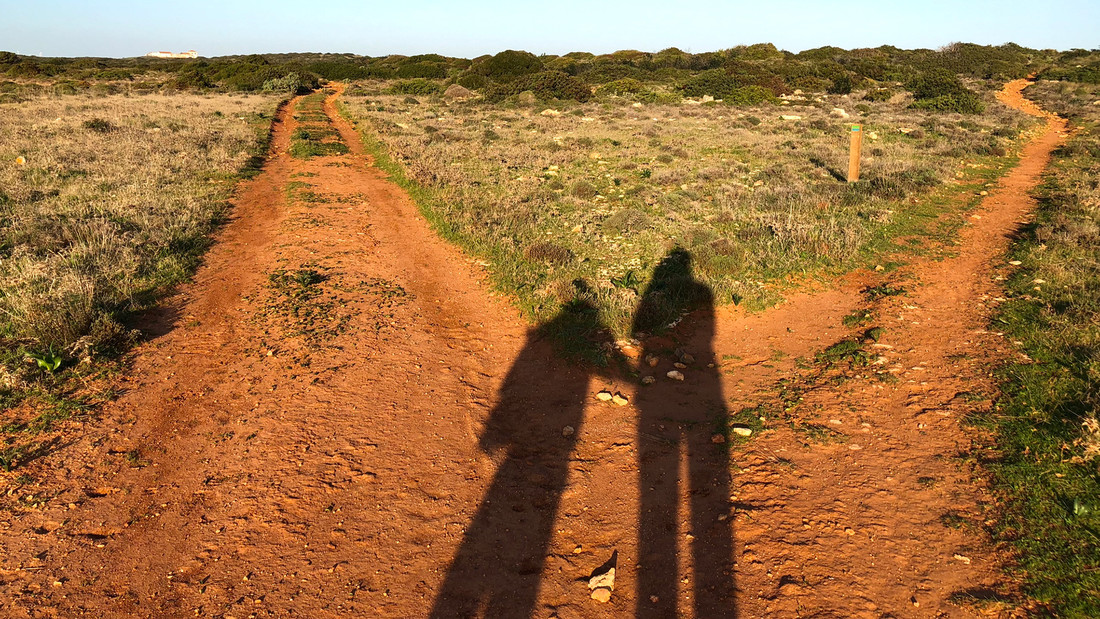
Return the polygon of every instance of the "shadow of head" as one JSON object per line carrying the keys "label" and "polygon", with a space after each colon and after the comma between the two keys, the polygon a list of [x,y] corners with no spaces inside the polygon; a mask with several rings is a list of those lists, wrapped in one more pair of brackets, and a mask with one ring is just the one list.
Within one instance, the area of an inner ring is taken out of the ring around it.
{"label": "shadow of head", "polygon": [[657,266],[636,311],[632,328],[632,333],[653,332],[669,326],[686,313],[700,306],[713,304],[713,297],[709,287],[694,278],[691,253],[682,248],[675,248],[666,255]]}
{"label": "shadow of head", "polygon": [[595,301],[596,294],[580,279],[574,282],[575,291],[574,298],[565,304],[554,318],[540,325],[538,329],[538,337],[547,337],[554,343],[558,353],[566,359],[573,361],[583,361],[604,366],[608,361],[606,343],[611,339],[609,330],[601,315]]}

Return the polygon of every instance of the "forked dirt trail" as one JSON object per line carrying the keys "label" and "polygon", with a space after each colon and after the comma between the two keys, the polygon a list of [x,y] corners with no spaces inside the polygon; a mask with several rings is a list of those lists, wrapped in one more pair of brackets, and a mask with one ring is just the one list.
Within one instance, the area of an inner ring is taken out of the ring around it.
{"label": "forked dirt trail", "polygon": [[[663,377],[676,347],[695,356],[682,383],[662,379],[652,388],[560,361],[505,301],[488,293],[477,266],[434,236],[407,197],[372,166],[356,134],[332,107],[338,91],[326,101],[325,111],[351,153],[302,161],[286,155],[298,100],[282,111],[265,173],[240,188],[233,216],[194,281],[171,303],[157,337],[140,347],[121,396],[74,446],[51,457],[39,472],[57,492],[43,508],[0,527],[0,615],[16,617],[384,617],[823,616],[972,616],[979,612],[950,598],[998,587],[998,562],[976,527],[944,525],[981,519],[988,496],[955,456],[969,446],[959,416],[982,403],[984,351],[1006,347],[981,327],[996,290],[993,269],[1009,234],[1032,206],[1027,195],[1065,129],[1056,117],[1026,148],[1021,163],[988,197],[964,233],[958,257],[909,267],[909,294],[878,302],[881,362],[897,382],[866,378],[806,384],[795,414],[819,420],[831,440],[811,441],[775,420],[749,442],[728,450],[711,442],[714,416],[773,397],[775,381],[795,373],[794,362],[847,336],[840,318],[864,304],[859,289],[874,276],[856,276],[831,291],[799,294],[774,310],[751,316],[731,308],[694,314],[670,337],[643,343],[662,358],[654,372]],[[617,577],[610,603],[590,600],[585,580],[617,551]],[[592,395],[605,386],[629,396],[627,407],[597,401]],[[1023,81],[1006,85],[1005,102],[1021,108]]]}

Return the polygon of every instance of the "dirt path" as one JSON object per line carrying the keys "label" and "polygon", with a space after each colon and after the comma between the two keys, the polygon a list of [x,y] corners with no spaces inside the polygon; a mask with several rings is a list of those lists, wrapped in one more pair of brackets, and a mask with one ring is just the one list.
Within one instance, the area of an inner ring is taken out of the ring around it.
{"label": "dirt path", "polygon": [[[846,337],[841,318],[865,303],[859,290],[876,276],[854,276],[834,290],[796,295],[778,309],[752,316],[727,308],[695,314],[675,335],[643,344],[662,359],[655,371],[665,375],[677,347],[696,356],[682,383],[663,380],[649,388],[560,362],[505,301],[488,294],[476,266],[433,235],[404,194],[372,167],[353,128],[333,110],[334,94],[324,108],[351,154],[301,161],[286,155],[297,100],[279,117],[271,159],[263,174],[241,188],[234,213],[195,281],[173,300],[160,336],[140,348],[121,396],[74,446],[48,459],[35,472],[54,492],[42,508],[0,528],[0,615],[18,617],[344,617],[461,617],[478,611],[499,617],[696,616],[969,616],[978,611],[948,598],[998,587],[997,561],[976,527],[947,525],[981,520],[989,498],[958,455],[970,446],[958,417],[982,402],[985,351],[1005,347],[980,327],[996,293],[994,266],[1010,232],[1032,206],[1027,196],[1065,127],[1056,118],[1027,148],[1021,163],[986,199],[955,258],[910,267],[908,295],[879,301],[882,364],[896,382],[865,376],[824,382],[807,379],[792,362]],[[729,452],[711,442],[716,418],[774,396],[776,379],[802,375],[796,423],[768,420],[769,430]],[[607,606],[590,599],[583,579],[618,551],[616,590]],[[629,396],[628,407],[598,402],[591,395],[605,386]],[[813,420],[829,430],[823,442],[789,428]],[[1006,103],[1020,107],[1022,82],[1005,88]]]}

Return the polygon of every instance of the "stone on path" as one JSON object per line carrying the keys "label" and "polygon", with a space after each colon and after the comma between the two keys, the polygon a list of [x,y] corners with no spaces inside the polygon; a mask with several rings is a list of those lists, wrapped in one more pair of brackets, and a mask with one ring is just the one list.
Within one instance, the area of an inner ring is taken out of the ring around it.
{"label": "stone on path", "polygon": [[753,431],[750,427],[743,425],[732,425],[732,431],[736,434],[740,436],[747,437],[752,435]]}

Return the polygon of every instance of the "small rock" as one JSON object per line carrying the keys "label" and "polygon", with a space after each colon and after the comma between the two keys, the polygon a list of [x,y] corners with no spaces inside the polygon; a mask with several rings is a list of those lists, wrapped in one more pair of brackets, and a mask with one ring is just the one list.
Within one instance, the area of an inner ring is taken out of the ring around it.
{"label": "small rock", "polygon": [[983,191],[985,190],[979,192],[980,197],[981,196],[986,196],[988,195],[988,191]]}
{"label": "small rock", "polygon": [[575,428],[567,425],[562,430],[562,436],[567,437],[572,436],[575,432]]}
{"label": "small rock", "polygon": [[874,270],[877,272],[880,272],[885,270],[885,267],[882,265],[876,265]]}
{"label": "small rock", "polygon": [[541,116],[552,117],[560,116],[561,112],[557,110],[548,108],[539,113]]}
{"label": "small rock", "polygon": [[677,362],[673,364],[675,368],[680,369],[686,369],[687,365],[683,363],[679,362]]}
{"label": "small rock", "polygon": [[841,108],[832,108],[831,113],[834,116],[841,118],[849,118],[849,114],[845,110]]}
{"label": "small rock", "polygon": [[684,380],[684,374],[676,370],[668,371],[666,375],[669,379],[675,380],[682,381]]}
{"label": "small rock", "polygon": [[595,397],[599,400],[604,402],[611,401],[614,397],[612,393],[606,390],[601,390],[603,391],[598,392]]}
{"label": "small rock", "polygon": [[793,121],[801,120],[802,118],[801,116],[797,115],[781,115],[780,117],[782,120]]}
{"label": "small rock", "polygon": [[592,576],[589,580],[588,585],[590,589],[607,588],[609,591],[614,589],[615,577],[616,568],[612,567],[605,572]]}
{"label": "small rock", "polygon": [[954,558],[967,565],[971,565],[971,559],[968,557],[964,556],[960,554],[954,554]]}
{"label": "small rock", "polygon": [[736,434],[740,436],[746,437],[751,436],[753,432],[752,428],[745,425],[732,425],[732,431]]}
{"label": "small rock", "polygon": [[695,357],[687,352],[680,357],[680,361],[685,364],[691,364],[695,362]]}
{"label": "small rock", "polygon": [[640,108],[643,107],[643,104],[639,102],[636,102],[632,104],[632,107],[636,108]]}
{"label": "small rock", "polygon": [[619,393],[615,393],[612,398],[612,402],[620,406],[623,406],[627,404],[629,400],[626,397]]}
{"label": "small rock", "polygon": [[650,375],[646,375],[641,380],[642,385],[650,385],[656,382],[656,378]]}
{"label": "small rock", "polygon": [[659,602],[659,597],[655,595],[651,595],[649,599],[650,599],[651,603],[655,604]]}
{"label": "small rock", "polygon": [[715,444],[722,444],[726,442],[725,436],[719,433],[717,433],[712,435],[711,442]]}
{"label": "small rock", "polygon": [[851,528],[850,527],[844,529],[845,534],[849,536],[853,536],[855,535],[855,531]]}
{"label": "small rock", "polygon": [[758,180],[753,183],[753,187],[759,187],[764,185],[764,181],[762,180]]}
{"label": "small rock", "polygon": [[878,137],[877,133],[873,131],[869,131],[866,135],[867,135],[868,139],[873,141],[878,139]]}
{"label": "small rock", "polygon": [[594,600],[601,603],[605,603],[609,602],[611,595],[611,590],[603,587],[595,589],[591,592],[590,597]]}
{"label": "small rock", "polygon": [[1014,266],[1018,266],[1022,264],[1022,262],[1018,260],[1012,260],[1014,261],[1009,261],[1008,264]]}
{"label": "small rock", "polygon": [[646,356],[645,360],[649,367],[656,367],[659,362],[659,357],[651,354]]}

